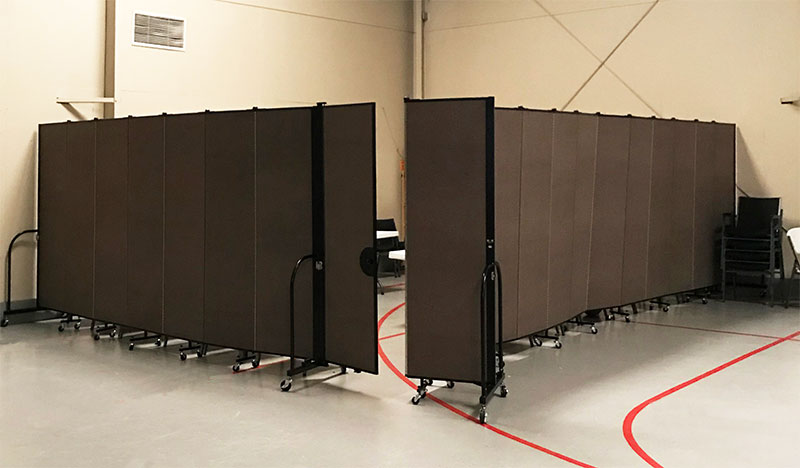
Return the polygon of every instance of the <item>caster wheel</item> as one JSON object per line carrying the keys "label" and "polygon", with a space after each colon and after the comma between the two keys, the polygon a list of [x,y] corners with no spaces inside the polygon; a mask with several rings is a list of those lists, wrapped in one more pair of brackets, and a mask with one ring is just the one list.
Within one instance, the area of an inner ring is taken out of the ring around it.
{"label": "caster wheel", "polygon": [[238,363],[232,366],[233,373],[234,372],[239,372],[240,370],[240,366]]}
{"label": "caster wheel", "polygon": [[708,299],[704,297],[704,298],[701,299],[701,303],[705,305],[706,304],[708,304]]}
{"label": "caster wheel", "polygon": [[357,369],[354,369],[354,373],[358,374],[361,373],[361,370]]}
{"label": "caster wheel", "polygon": [[181,351],[180,356],[181,361],[185,361],[187,359],[187,355],[183,352],[182,353]]}
{"label": "caster wheel", "polygon": [[542,346],[542,341],[538,338],[534,338],[533,342],[535,346],[540,347]]}
{"label": "caster wheel", "polygon": [[417,394],[413,397],[412,397],[411,401],[413,405],[418,405],[422,399],[423,397],[423,395]]}
{"label": "caster wheel", "polygon": [[612,313],[609,317],[610,320],[614,321],[616,320],[616,316],[613,314]]}
{"label": "caster wheel", "polygon": [[130,343],[128,349],[130,350],[128,351],[133,351],[135,346],[133,343]]}
{"label": "caster wheel", "polygon": [[507,397],[507,396],[509,392],[506,386],[504,385],[500,387],[500,392],[499,396],[503,398]]}
{"label": "caster wheel", "polygon": [[480,410],[479,417],[479,421],[481,425],[485,424],[486,423],[488,414],[487,413],[485,407],[482,407]]}
{"label": "caster wheel", "polygon": [[161,346],[161,340],[159,339],[157,339],[154,343],[155,346],[157,347]]}
{"label": "caster wheel", "polygon": [[669,306],[663,306],[662,310],[664,311],[662,312],[668,312],[670,310]]}
{"label": "caster wheel", "polygon": [[259,360],[255,359],[253,359],[252,362],[252,368],[257,368],[259,366],[260,362]]}
{"label": "caster wheel", "polygon": [[99,334],[95,334],[93,337],[93,338],[95,341],[99,341],[100,340],[100,336]]}
{"label": "caster wheel", "polygon": [[630,323],[631,322],[630,317],[626,316],[625,318],[625,322],[628,323]]}
{"label": "caster wheel", "polygon": [[455,387],[455,382],[451,381],[447,381],[446,386],[447,388],[451,389]]}
{"label": "caster wheel", "polygon": [[117,335],[117,330],[115,329],[111,331],[109,336],[112,338],[115,338]]}
{"label": "caster wheel", "polygon": [[81,326],[81,322],[79,321],[74,324],[74,328],[75,330],[79,330]]}
{"label": "caster wheel", "polygon": [[58,327],[58,331],[61,332],[63,332],[65,328],[63,324],[60,324]]}
{"label": "caster wheel", "polygon": [[201,351],[197,351],[196,355],[198,359],[199,358],[202,358],[203,356]]}
{"label": "caster wheel", "polygon": [[9,321],[8,320],[4,318],[5,319],[0,320],[0,327],[6,327],[9,323]]}
{"label": "caster wheel", "polygon": [[280,388],[282,392],[287,392],[291,389],[292,385],[292,383],[291,379],[283,379],[280,384]]}
{"label": "caster wheel", "polygon": [[560,349],[562,346],[561,342],[559,341],[555,341],[554,346],[556,349]]}
{"label": "caster wheel", "polygon": [[593,334],[597,334],[598,331],[596,327],[594,326],[592,326],[591,329],[591,333]]}

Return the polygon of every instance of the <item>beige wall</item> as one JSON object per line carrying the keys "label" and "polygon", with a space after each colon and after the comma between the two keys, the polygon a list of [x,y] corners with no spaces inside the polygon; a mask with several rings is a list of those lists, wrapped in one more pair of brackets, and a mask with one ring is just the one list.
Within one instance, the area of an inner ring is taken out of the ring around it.
{"label": "beige wall", "polygon": [[[428,0],[425,5],[430,17],[425,26],[425,97],[495,95],[499,105],[574,110],[735,122],[739,127],[737,155],[738,185],[752,196],[783,196],[787,227],[800,225],[800,106],[779,104],[780,97],[800,94],[800,0],[662,0],[658,2],[635,0],[601,0],[449,1]],[[608,59],[609,54],[631,30],[630,35]]]}
{"label": "beige wall", "polygon": [[[56,97],[98,97],[103,95],[104,33],[104,0],[63,1],[49,0],[0,0],[0,247],[3,253],[0,257],[5,261],[5,250],[13,235],[21,230],[36,227],[35,192],[38,124],[44,122],[85,119],[103,115],[101,106],[92,104],[77,104],[73,107],[56,104]],[[13,299],[28,299],[34,296],[34,250],[29,236],[14,250]],[[0,279],[4,291],[6,263],[2,264]],[[5,299],[5,291],[0,296]]]}
{"label": "beige wall", "polygon": [[[246,108],[309,105],[323,100],[331,104],[353,102],[376,101],[378,194],[378,216],[400,218],[400,156],[405,150],[403,97],[411,93],[412,47],[412,4],[406,1],[274,0],[223,1],[219,0],[117,0],[115,82],[116,116]],[[186,51],[178,52],[131,46],[133,11],[142,11],[181,17],[186,19]]]}

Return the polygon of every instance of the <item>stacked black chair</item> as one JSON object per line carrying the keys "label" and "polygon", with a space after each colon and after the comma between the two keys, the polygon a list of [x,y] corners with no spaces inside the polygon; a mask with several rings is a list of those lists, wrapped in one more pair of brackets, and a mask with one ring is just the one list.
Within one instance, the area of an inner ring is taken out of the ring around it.
{"label": "stacked black chair", "polygon": [[726,283],[729,275],[733,275],[734,300],[736,296],[736,284],[739,275],[760,277],[767,287],[763,294],[768,294],[770,306],[774,304],[775,284],[778,278],[783,284],[784,276],[782,249],[782,211],[779,198],[740,197],[737,214],[723,214],[723,229],[721,253],[722,281],[722,291],[723,301],[726,297]]}

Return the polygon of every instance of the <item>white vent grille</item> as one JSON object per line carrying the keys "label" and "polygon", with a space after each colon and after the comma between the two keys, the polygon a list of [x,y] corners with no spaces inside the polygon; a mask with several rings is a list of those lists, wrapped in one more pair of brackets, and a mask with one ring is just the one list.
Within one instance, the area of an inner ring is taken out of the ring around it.
{"label": "white vent grille", "polygon": [[175,50],[184,50],[185,28],[184,20],[179,18],[173,18],[142,13],[134,13],[134,31],[133,44],[138,45]]}

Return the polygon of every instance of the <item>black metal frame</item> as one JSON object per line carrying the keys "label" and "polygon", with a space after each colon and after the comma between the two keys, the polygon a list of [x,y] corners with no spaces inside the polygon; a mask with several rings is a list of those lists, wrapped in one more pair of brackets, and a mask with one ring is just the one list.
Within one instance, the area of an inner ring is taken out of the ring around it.
{"label": "black metal frame", "polygon": [[[38,235],[38,229],[26,229],[16,234],[9,243],[6,260],[6,279],[5,277],[6,294],[5,307],[0,315],[0,327],[6,327],[9,323],[7,316],[20,313],[35,312],[40,310],[37,298],[35,307],[30,307],[12,310],[11,305],[11,292],[12,270],[12,252],[15,242],[24,235],[34,233]],[[77,322],[80,323],[79,319]]]}

